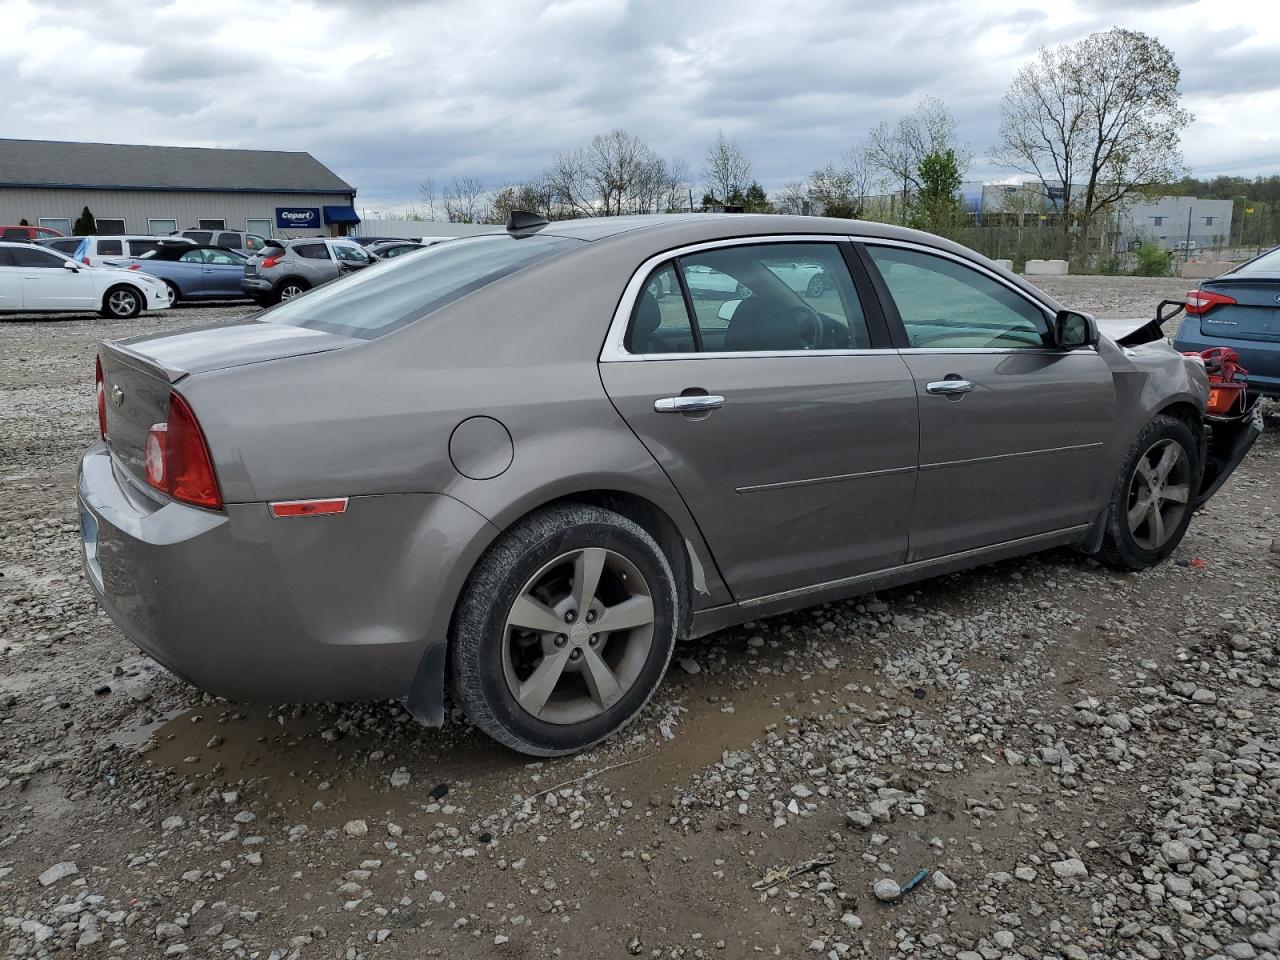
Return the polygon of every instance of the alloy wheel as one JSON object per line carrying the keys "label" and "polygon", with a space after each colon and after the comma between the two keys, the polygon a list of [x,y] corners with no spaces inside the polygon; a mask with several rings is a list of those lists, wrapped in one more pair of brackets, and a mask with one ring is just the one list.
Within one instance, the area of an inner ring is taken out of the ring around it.
{"label": "alloy wheel", "polygon": [[1131,483],[1128,497],[1127,518],[1129,530],[1138,546],[1148,550],[1156,550],[1165,544],[1179,527],[1190,502],[1191,464],[1182,446],[1173,439],[1163,439],[1152,445],[1138,460]]}
{"label": "alloy wheel", "polygon": [[544,565],[525,583],[506,616],[503,641],[503,671],[509,692],[524,711],[542,722],[561,724],[580,723],[600,715],[621,700],[639,678],[653,645],[655,613],[651,590],[636,565],[617,552],[594,547],[567,552]]}
{"label": "alloy wheel", "polygon": [[137,300],[135,295],[128,291],[118,290],[111,294],[108,300],[108,305],[111,312],[117,316],[128,317],[137,310]]}
{"label": "alloy wheel", "polygon": [[280,296],[281,301],[286,301],[298,296],[304,292],[302,288],[295,284],[288,284],[281,289]]}

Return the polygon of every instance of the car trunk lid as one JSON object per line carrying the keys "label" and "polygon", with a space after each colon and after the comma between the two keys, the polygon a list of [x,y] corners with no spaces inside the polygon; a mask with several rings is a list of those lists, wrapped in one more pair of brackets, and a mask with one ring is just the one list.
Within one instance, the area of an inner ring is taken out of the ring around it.
{"label": "car trunk lid", "polygon": [[1201,284],[1200,289],[1232,298],[1236,303],[1215,306],[1200,317],[1201,331],[1206,336],[1216,335],[1230,339],[1280,342],[1280,276],[1242,275],[1238,278],[1228,275]]}
{"label": "car trunk lid", "polygon": [[107,444],[119,463],[141,482],[145,482],[144,454],[147,435],[153,425],[167,421],[171,389],[189,376],[256,363],[327,352],[357,344],[363,341],[305,328],[252,321],[118,341],[104,340],[98,356],[102,367]]}

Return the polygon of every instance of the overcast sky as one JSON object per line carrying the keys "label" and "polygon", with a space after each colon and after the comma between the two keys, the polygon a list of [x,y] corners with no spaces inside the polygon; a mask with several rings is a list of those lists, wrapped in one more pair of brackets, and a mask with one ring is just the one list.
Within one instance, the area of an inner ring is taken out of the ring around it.
{"label": "overcast sky", "polygon": [[985,158],[998,126],[998,103],[1016,69],[1040,48],[1118,25],[1150,32],[1171,48],[1182,71],[1185,102],[1197,117],[1182,146],[1196,175],[1280,173],[1280,19],[1275,0],[1181,3],[1172,0],[966,0],[962,2],[755,0],[247,0],[148,2],[133,0],[0,0],[0,72],[7,80],[0,104],[0,137],[307,150],[360,190],[356,203],[367,210],[401,206],[415,199],[421,178],[473,174],[494,185],[535,175],[552,155],[618,125],[638,135],[664,156],[681,157],[700,175],[708,143],[721,128],[748,151],[757,178],[771,190],[837,157],[879,120],[892,119],[928,94],[943,98],[958,118],[961,138],[974,153],[969,179],[1008,177]]}

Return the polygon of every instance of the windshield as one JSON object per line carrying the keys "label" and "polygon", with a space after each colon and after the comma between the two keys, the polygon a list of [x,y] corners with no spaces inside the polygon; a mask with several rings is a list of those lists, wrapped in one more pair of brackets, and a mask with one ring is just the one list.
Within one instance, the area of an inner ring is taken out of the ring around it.
{"label": "windshield", "polygon": [[408,324],[476,290],[574,246],[582,242],[562,237],[536,236],[516,238],[505,235],[489,235],[458,240],[427,250],[418,256],[396,258],[310,292],[262,314],[262,321],[304,327],[356,338],[371,339]]}
{"label": "windshield", "polygon": [[1280,246],[1238,267],[1233,273],[1238,274],[1273,274],[1280,273]]}

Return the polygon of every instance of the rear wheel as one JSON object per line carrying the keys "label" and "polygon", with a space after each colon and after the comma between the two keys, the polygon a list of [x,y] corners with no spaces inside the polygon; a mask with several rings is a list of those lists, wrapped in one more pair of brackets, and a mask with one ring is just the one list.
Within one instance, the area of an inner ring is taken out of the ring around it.
{"label": "rear wheel", "polygon": [[309,288],[309,284],[305,281],[297,278],[288,278],[280,283],[275,289],[275,299],[277,303],[287,301],[306,292]]}
{"label": "rear wheel", "polygon": [[464,591],[451,638],[453,687],[465,713],[482,730],[511,749],[537,756],[554,756],[584,749],[621,729],[643,708],[662,678],[674,648],[677,613],[676,585],[666,556],[645,529],[619,514],[598,507],[568,504],[541,511],[511,528],[482,558]]}
{"label": "rear wheel", "polygon": [[1146,569],[1162,561],[1178,546],[1190,522],[1202,472],[1198,445],[1189,425],[1176,418],[1160,415],[1147,424],[1134,441],[1112,492],[1099,559],[1118,569],[1136,571]]}
{"label": "rear wheel", "polygon": [[826,287],[825,278],[820,274],[816,274],[809,281],[807,287],[807,295],[812,298],[820,297],[825,291]]}
{"label": "rear wheel", "polygon": [[130,319],[137,316],[143,309],[144,301],[140,292],[134,287],[122,285],[110,288],[104,296],[100,312],[102,316],[113,319]]}

